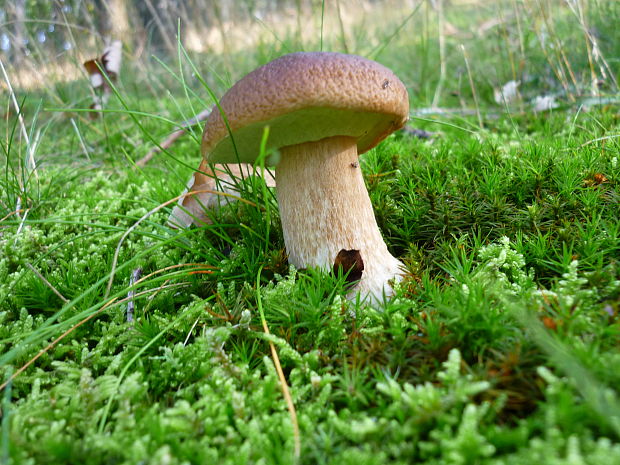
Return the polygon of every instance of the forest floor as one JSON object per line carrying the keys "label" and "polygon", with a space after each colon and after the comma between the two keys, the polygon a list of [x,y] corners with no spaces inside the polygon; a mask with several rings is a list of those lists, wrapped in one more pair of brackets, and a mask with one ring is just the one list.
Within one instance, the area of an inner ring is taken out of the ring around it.
{"label": "forest floor", "polygon": [[[103,114],[90,120],[88,83],[61,83],[35,92],[14,91],[23,119],[17,118],[8,95],[2,127],[0,182],[0,373],[3,384],[0,459],[3,463],[304,464],[620,464],[620,102],[616,80],[620,61],[620,6],[590,1],[587,20],[597,36],[584,35],[583,24],[570,8],[560,5],[549,25],[524,9],[488,30],[479,26],[490,19],[445,10],[454,33],[438,33],[427,16],[393,25],[372,50],[354,50],[391,67],[409,89],[412,111],[408,125],[359,159],[380,229],[391,253],[407,265],[393,298],[381,304],[347,300],[344,278],[314,269],[296,270],[288,265],[275,193],[256,176],[239,182],[243,200],[211,213],[212,224],[180,231],[166,225],[172,203],[198,165],[201,124],[142,168],[135,163],[180,122],[213,105],[208,92],[218,95],[252,68],[300,46],[287,37],[227,57],[238,64],[231,73],[218,58],[180,52],[178,59],[151,63],[147,74],[127,63]],[[285,383],[294,407],[295,422],[282,390]],[[323,50],[343,51],[326,39]],[[319,43],[307,43],[305,50],[319,50]]]}

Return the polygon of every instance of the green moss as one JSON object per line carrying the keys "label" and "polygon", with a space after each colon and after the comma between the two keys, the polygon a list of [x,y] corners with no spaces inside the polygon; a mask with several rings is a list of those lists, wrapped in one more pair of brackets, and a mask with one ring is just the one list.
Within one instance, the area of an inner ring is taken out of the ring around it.
{"label": "green moss", "polygon": [[[243,199],[212,213],[212,224],[177,232],[165,225],[170,207],[159,206],[179,194],[199,157],[199,128],[140,170],[132,164],[171,129],[154,115],[182,121],[185,107],[203,108],[205,90],[153,69],[153,78],[172,92],[170,101],[126,83],[140,82],[130,70],[104,118],[91,122],[41,110],[55,105],[35,93],[23,108],[30,131],[43,129],[36,150],[39,179],[23,168],[24,148],[16,139],[19,121],[9,114],[0,159],[0,373],[3,379],[16,375],[4,392],[2,456],[17,464],[256,463],[293,463],[293,429],[269,344],[277,350],[298,416],[302,464],[595,464],[620,462],[620,348],[620,228],[619,224],[620,128],[616,96],[599,106],[580,97],[589,87],[590,70],[581,27],[566,5],[550,5],[555,28],[544,33],[576,53],[566,56],[578,82],[566,87],[554,77],[563,64],[540,48],[544,30],[539,15],[524,10],[534,5],[510,2],[493,32],[465,33],[499,11],[455,3],[444,18],[463,33],[447,37],[446,70],[440,105],[457,110],[428,115],[440,79],[434,9],[411,19],[378,58],[401,76],[411,92],[414,126],[437,134],[421,140],[403,130],[359,159],[378,221],[390,251],[407,265],[393,299],[377,308],[347,299],[344,278],[312,269],[296,270],[288,266],[274,191],[255,178],[240,183]],[[617,25],[617,8],[593,2],[587,12],[612,73],[617,71],[618,42],[605,39]],[[286,37],[275,46],[267,41],[231,56],[238,60],[235,77],[296,42]],[[521,99],[506,106],[494,104],[493,88],[512,78],[521,79]],[[532,113],[529,100],[546,92],[555,94],[562,106],[550,112]],[[473,102],[460,43],[465,42],[478,101]],[[355,33],[362,55],[375,39],[361,29]],[[84,101],[77,90],[62,86],[62,102]],[[134,322],[125,321],[130,292],[134,292]],[[259,318],[258,295],[271,333],[265,335]],[[222,56],[200,57],[221,72]],[[131,277],[139,267],[142,279],[132,287]],[[216,81],[211,71],[205,71],[206,82]],[[22,211],[13,213],[20,198]]]}

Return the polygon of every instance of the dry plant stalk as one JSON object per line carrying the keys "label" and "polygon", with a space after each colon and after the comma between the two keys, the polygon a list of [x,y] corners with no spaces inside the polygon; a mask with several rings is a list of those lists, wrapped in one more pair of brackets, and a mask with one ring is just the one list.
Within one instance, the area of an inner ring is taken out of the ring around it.
{"label": "dry plant stalk", "polygon": [[142,158],[135,163],[139,167],[143,167],[159,152],[167,149],[186,132],[187,128],[200,122],[206,120],[212,110],[208,109],[201,112],[193,118],[187,120],[180,124],[180,128],[171,133],[170,135],[157,146],[153,148]]}
{"label": "dry plant stalk", "polygon": [[[299,460],[301,449],[300,433],[296,411],[290,392],[288,385],[279,360],[275,346],[270,340],[269,345],[274,363],[280,382],[280,383],[290,416],[293,427],[294,443],[294,451],[295,463]],[[266,334],[271,334],[265,321],[263,318],[263,329]]]}
{"label": "dry plant stalk", "polygon": [[[17,115],[22,135],[26,143],[28,154],[28,158],[27,158],[30,169],[34,174],[36,179],[39,179],[36,167],[36,163],[34,157],[34,148],[31,144],[25,125],[23,115],[20,107],[18,103],[11,83],[3,63],[0,59],[0,65],[9,93],[14,108]],[[23,189],[23,185],[19,187]]]}
{"label": "dry plant stalk", "polygon": [[[128,301],[130,298],[128,297],[121,300],[116,300],[119,298],[113,298],[92,314],[80,321],[64,332],[45,347],[38,352],[38,353],[11,375],[4,383],[0,385],[0,391],[2,390],[18,376],[34,363],[39,358],[54,347],[59,342],[75,330],[114,304],[121,304]],[[163,289],[184,286],[188,283],[176,283],[166,286],[161,286],[155,290],[149,289],[136,294],[132,298],[148,294],[154,292],[158,292]]]}
{"label": "dry plant stalk", "polygon": [[59,342],[76,329],[100,313],[117,300],[113,299],[108,302],[98,310],[67,330],[41,350],[33,357],[10,376],[0,387],[0,391],[6,387],[10,383],[18,376],[30,366],[39,358],[54,347]]}
{"label": "dry plant stalk", "polygon": [[[301,443],[299,427],[296,411],[287,382],[283,372],[275,346],[270,340],[269,345],[276,370],[291,419],[293,429],[294,443],[294,463],[298,463],[301,451]],[[263,328],[265,334],[270,335],[270,332],[263,312],[262,303],[260,292],[260,279],[262,271],[262,265],[257,275],[256,290],[257,294],[257,304],[259,311]]]}
{"label": "dry plant stalk", "polygon": [[440,74],[432,103],[432,107],[435,108],[438,106],[446,76],[446,64],[445,41],[445,20],[443,4],[443,0],[438,0],[436,4],[437,8],[438,23],[440,64]]}
{"label": "dry plant stalk", "polygon": [[[161,204],[148,212],[133,224],[122,236],[116,248],[111,269],[110,277],[104,296],[105,300],[109,296],[114,279],[121,247],[124,241],[131,232],[143,221],[163,208],[177,201],[186,194],[184,193],[169,200]],[[217,195],[232,197],[253,206],[257,205],[252,202],[227,193],[209,190],[193,191],[189,194],[197,194],[203,192],[208,192]]]}
{"label": "dry plant stalk", "polygon": [[[100,309],[74,325],[49,344],[44,348],[40,350],[37,354],[11,375],[7,381],[0,385],[0,391],[3,389],[19,375],[35,362],[39,358],[55,346],[59,342],[72,332],[87,322],[106,309],[114,304],[121,304],[128,301],[133,298],[148,294],[153,292],[157,293],[166,288],[178,287],[186,284],[184,283],[176,283],[172,285],[168,285],[164,284],[155,290],[149,289],[132,295],[119,301],[115,298],[104,304]],[[194,263],[180,264],[169,266],[151,273],[134,282],[134,286],[159,273],[186,266],[191,266],[199,268],[208,268],[208,265]]]}
{"label": "dry plant stalk", "polygon": [[42,274],[35,268],[29,263],[25,263],[41,281],[49,288],[65,303],[69,302],[69,300],[64,297]]}
{"label": "dry plant stalk", "polygon": [[[9,78],[3,63],[0,59],[0,68],[2,72],[9,91],[9,94],[17,115],[22,136],[26,142],[27,152],[27,163],[30,168],[30,172],[33,173],[37,181],[39,180],[37,168],[34,156],[35,145],[31,142],[25,127],[24,119]],[[25,195],[25,187],[22,183],[21,179],[18,179],[19,184],[20,194],[17,198],[15,209],[14,211],[16,215],[20,220],[20,223],[16,233],[16,238],[20,233],[24,226],[29,210],[29,208],[26,208],[23,217],[19,214],[22,210],[22,205]]]}
{"label": "dry plant stalk", "polygon": [[483,122],[480,111],[478,101],[476,89],[473,80],[468,58],[468,55],[464,44],[460,45],[462,51],[467,71],[468,75],[469,82],[473,97],[478,121],[480,128],[483,128]]}

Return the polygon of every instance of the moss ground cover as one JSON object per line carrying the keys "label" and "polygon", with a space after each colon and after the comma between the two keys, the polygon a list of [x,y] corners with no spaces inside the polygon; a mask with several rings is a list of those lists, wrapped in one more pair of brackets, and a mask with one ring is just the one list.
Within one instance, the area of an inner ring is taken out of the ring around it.
{"label": "moss ground cover", "polygon": [[[29,143],[22,137],[19,119],[9,113],[3,121],[0,191],[0,370],[3,383],[1,457],[7,463],[164,463],[294,463],[295,435],[269,344],[274,344],[297,412],[301,450],[299,464],[423,464],[620,463],[620,237],[619,206],[620,108],[611,73],[596,99],[588,96],[590,64],[581,28],[567,5],[545,29],[571,55],[565,64],[554,60],[537,30],[545,21],[526,16],[533,2],[514,2],[517,18],[491,36],[468,38],[463,51],[448,36],[442,59],[438,34],[428,17],[386,28],[376,58],[392,68],[410,88],[413,110],[409,130],[397,133],[359,159],[381,230],[392,253],[406,263],[406,274],[393,299],[379,306],[346,300],[346,280],[340,275],[288,267],[274,193],[257,178],[240,181],[243,200],[212,213],[213,224],[180,232],[165,225],[171,206],[160,206],[179,194],[198,159],[200,127],[141,169],[134,162],[170,129],[167,122],[185,119],[188,109],[210,106],[205,83],[217,93],[227,86],[200,65],[206,58],[180,52],[176,64],[152,63],[171,92],[167,100],[133,86],[139,79],[129,65],[104,116],[91,123],[79,110],[88,106],[85,86],[59,83],[53,94],[15,90],[24,114]],[[617,74],[620,51],[611,26],[620,12],[608,3],[572,2],[587,9],[611,72]],[[228,58],[239,62],[239,76],[297,43],[284,36],[268,50],[266,43]],[[495,102],[492,88],[507,81],[520,52],[526,59],[519,98]],[[557,96],[558,108],[534,112],[530,102],[543,93]],[[444,19],[463,32],[471,18],[446,10]],[[39,165],[32,171],[24,161],[31,149]],[[413,127],[434,133],[429,139],[413,136]],[[439,89],[441,107],[427,111]],[[127,305],[133,305],[134,322],[127,322]],[[342,49],[326,37],[323,48]],[[262,329],[259,305],[271,334]],[[203,77],[189,82],[193,70]],[[502,12],[488,7],[491,17]]]}

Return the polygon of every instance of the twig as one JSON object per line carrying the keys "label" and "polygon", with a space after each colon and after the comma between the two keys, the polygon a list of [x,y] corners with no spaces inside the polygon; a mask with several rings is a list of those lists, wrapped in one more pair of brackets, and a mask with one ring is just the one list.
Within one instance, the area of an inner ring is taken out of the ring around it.
{"label": "twig", "polygon": [[205,120],[212,110],[208,109],[204,110],[194,117],[180,124],[180,129],[173,132],[163,141],[158,146],[153,148],[142,158],[135,163],[139,167],[144,167],[156,154],[162,150],[168,149],[171,145],[185,133],[187,128]]}
{"label": "twig", "polygon": [[35,268],[29,263],[26,263],[27,267],[41,279],[45,285],[49,287],[64,303],[68,303],[70,301],[64,297],[43,275]]}
{"label": "twig", "polygon": [[142,268],[136,268],[132,273],[130,280],[130,287],[133,289],[128,292],[128,300],[126,316],[126,320],[131,323],[133,321],[134,307],[134,301],[133,299],[135,295],[135,291],[133,287],[140,278],[142,272]]}
{"label": "twig", "polygon": [[135,163],[139,167],[144,167],[148,162],[152,160],[156,153],[168,148],[178,139],[185,133],[185,129],[178,129],[170,134],[166,139],[159,144],[159,147],[155,147],[149,150],[149,152],[142,158]]}

